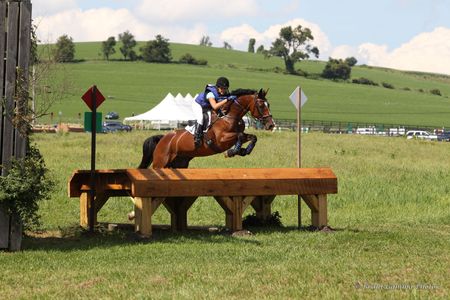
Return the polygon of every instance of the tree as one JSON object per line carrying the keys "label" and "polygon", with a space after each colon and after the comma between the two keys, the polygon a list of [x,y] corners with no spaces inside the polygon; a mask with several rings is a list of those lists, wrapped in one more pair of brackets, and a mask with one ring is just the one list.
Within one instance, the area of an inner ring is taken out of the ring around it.
{"label": "tree", "polygon": [[330,79],[341,79],[346,80],[350,78],[351,71],[351,67],[349,66],[347,62],[341,59],[334,59],[330,57],[322,73],[322,77]]}
{"label": "tree", "polygon": [[309,28],[303,28],[300,24],[296,28],[292,29],[291,25],[280,29],[279,38],[274,41],[269,52],[272,55],[282,57],[284,61],[287,73],[295,74],[294,64],[298,61],[308,59],[312,53],[317,58],[319,55],[319,50],[317,47],[313,47],[309,42],[314,39]]}
{"label": "tree", "polygon": [[202,46],[206,46],[210,47],[212,46],[212,42],[210,41],[210,37],[208,36],[203,36],[200,41],[200,45]]}
{"label": "tree", "polygon": [[263,53],[265,51],[264,46],[265,45],[261,45],[257,48],[256,53]]}
{"label": "tree", "polygon": [[224,44],[223,48],[225,49],[232,50],[233,48],[229,43],[225,41]]}
{"label": "tree", "polygon": [[132,60],[135,60],[137,56],[136,55],[135,51],[133,49],[136,45],[137,44],[133,35],[132,35],[128,30],[118,36],[119,40],[122,44],[120,48],[120,50],[125,60],[128,58]]}
{"label": "tree", "polygon": [[353,57],[349,57],[345,59],[345,62],[351,67],[355,66],[357,63],[357,59]]}
{"label": "tree", "polygon": [[145,46],[141,47],[142,56],[145,62],[156,62],[165,63],[170,62],[172,58],[171,53],[169,46],[168,39],[166,39],[160,35],[157,35],[155,40],[148,41]]}
{"label": "tree", "polygon": [[73,42],[73,39],[67,35],[63,35],[58,38],[56,45],[55,54],[55,60],[58,62],[70,62],[74,60],[75,50],[75,46]]}
{"label": "tree", "polygon": [[255,52],[255,46],[256,40],[253,38],[252,37],[249,41],[248,50],[248,52],[253,53]]}
{"label": "tree", "polygon": [[107,39],[107,40],[102,42],[102,52],[107,61],[108,59],[109,61],[109,56],[115,53],[116,52],[114,48],[116,44],[116,42],[115,37],[112,36]]}
{"label": "tree", "polygon": [[193,57],[190,53],[187,53],[180,57],[179,62],[181,63],[197,65],[207,65],[207,60],[203,59],[197,59]]}

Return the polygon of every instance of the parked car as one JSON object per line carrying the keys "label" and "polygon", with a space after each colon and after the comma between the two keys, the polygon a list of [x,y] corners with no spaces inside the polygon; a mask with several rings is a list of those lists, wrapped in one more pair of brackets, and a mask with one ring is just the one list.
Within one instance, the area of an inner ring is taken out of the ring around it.
{"label": "parked car", "polygon": [[132,129],[132,127],[128,125],[126,125],[119,121],[109,121],[103,123],[103,132],[106,133],[112,132],[123,131],[130,132]]}
{"label": "parked car", "polygon": [[417,138],[415,139],[433,140],[437,140],[437,136],[435,135],[433,135],[426,131],[414,130],[410,131],[409,130],[406,134],[406,138],[408,139],[412,139]]}
{"label": "parked car", "polygon": [[105,119],[114,120],[119,119],[119,114],[115,112],[109,112],[105,115]]}
{"label": "parked car", "polygon": [[446,131],[444,132],[443,132],[437,135],[437,140],[440,141],[445,141],[449,142],[450,140],[450,131]]}
{"label": "parked car", "polygon": [[373,135],[377,134],[377,131],[375,127],[369,127],[367,128],[357,128],[356,133],[356,134],[369,135]]}

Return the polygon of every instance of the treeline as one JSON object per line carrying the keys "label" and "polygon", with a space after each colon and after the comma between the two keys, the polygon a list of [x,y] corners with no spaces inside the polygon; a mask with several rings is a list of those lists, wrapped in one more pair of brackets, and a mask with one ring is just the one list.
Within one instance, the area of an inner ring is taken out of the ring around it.
{"label": "treeline", "polygon": [[[133,34],[128,31],[126,31],[118,35],[118,40],[113,36],[109,37],[101,43],[101,54],[105,60],[110,60],[110,57],[116,53],[116,47],[119,43],[119,50],[124,60],[133,61],[141,60],[146,62],[167,63],[172,62],[173,57],[172,57],[169,40],[160,35],[156,35],[154,40],[147,41],[143,46],[139,48],[139,53],[135,50],[137,43]],[[54,55],[54,59],[58,62],[73,62],[75,57],[75,46],[73,40],[73,38],[67,35],[63,35],[58,38],[55,46]],[[182,63],[198,65],[207,65],[207,60],[203,59],[198,59],[187,53],[182,56],[178,62]]]}

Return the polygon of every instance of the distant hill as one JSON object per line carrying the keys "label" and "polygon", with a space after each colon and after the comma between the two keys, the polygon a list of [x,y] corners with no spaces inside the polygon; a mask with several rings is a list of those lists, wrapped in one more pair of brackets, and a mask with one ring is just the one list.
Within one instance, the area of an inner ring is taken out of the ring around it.
{"label": "distant hill", "polygon": [[[441,127],[450,127],[450,76],[415,72],[405,72],[396,70],[366,66],[356,66],[352,68],[351,78],[350,82],[337,82],[323,79],[319,76],[326,63],[321,61],[303,61],[296,64],[296,68],[308,73],[306,77],[283,74],[284,66],[283,61],[279,58],[266,59],[260,54],[210,47],[181,44],[171,44],[173,63],[167,64],[155,64],[139,61],[135,62],[123,61],[118,46],[110,61],[104,60],[100,53],[101,42],[76,43],[75,57],[78,63],[64,64],[63,70],[70,76],[73,86],[72,95],[52,107],[55,117],[60,112],[63,121],[79,121],[79,114],[87,110],[80,97],[89,86],[95,83],[104,94],[109,97],[99,109],[104,112],[116,111],[123,117],[145,112],[158,103],[169,92],[175,95],[179,92],[195,94],[202,91],[205,84],[213,82],[219,76],[227,76],[231,82],[231,88],[271,88],[268,96],[275,119],[295,119],[295,110],[288,98],[298,84],[309,98],[303,109],[302,116],[303,120],[313,120],[370,123],[417,125]],[[208,66],[196,66],[176,63],[180,57],[186,53],[208,61]],[[372,86],[351,83],[352,79],[357,79],[363,77],[371,80],[380,86]],[[443,96],[432,95],[429,90],[438,89]],[[57,122],[46,117],[42,122]],[[139,42],[136,51],[144,44]],[[393,88],[383,88],[384,84]]]}

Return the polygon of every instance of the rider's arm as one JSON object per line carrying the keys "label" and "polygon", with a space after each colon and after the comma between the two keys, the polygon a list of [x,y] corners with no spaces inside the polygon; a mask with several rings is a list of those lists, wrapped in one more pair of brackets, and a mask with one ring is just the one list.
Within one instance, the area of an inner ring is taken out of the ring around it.
{"label": "rider's arm", "polygon": [[208,98],[208,100],[212,108],[215,110],[219,109],[221,107],[227,103],[227,100],[224,100],[219,102],[218,103],[214,97],[210,97],[212,98]]}

